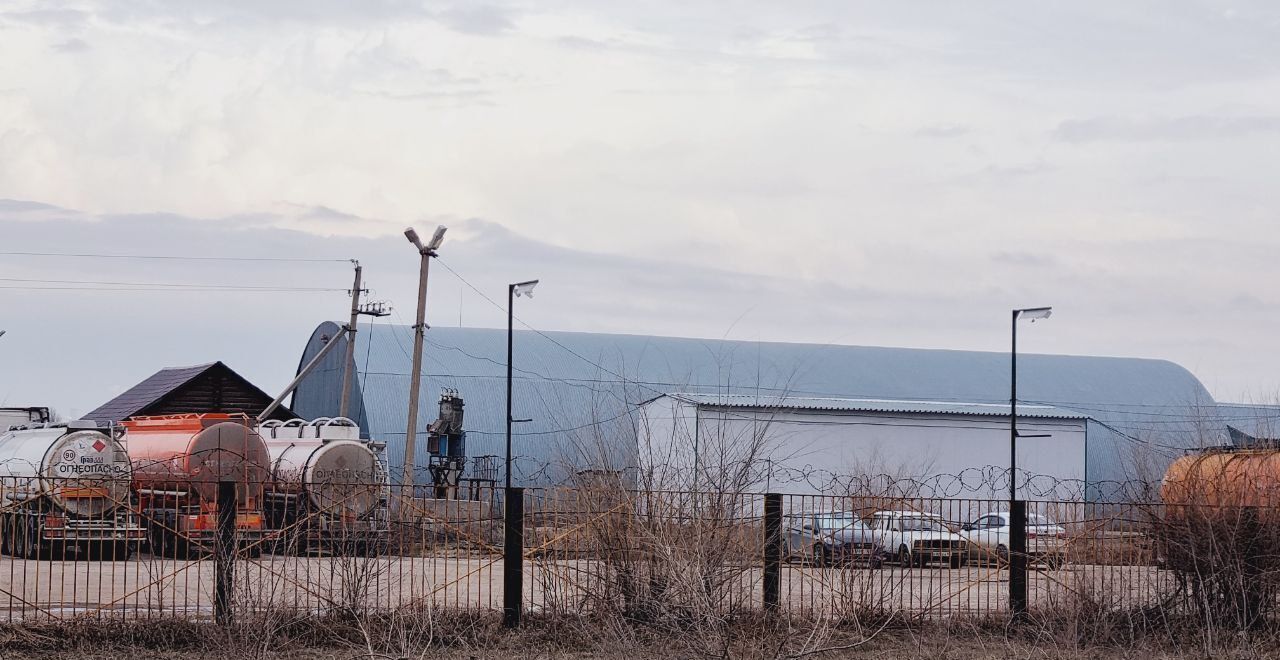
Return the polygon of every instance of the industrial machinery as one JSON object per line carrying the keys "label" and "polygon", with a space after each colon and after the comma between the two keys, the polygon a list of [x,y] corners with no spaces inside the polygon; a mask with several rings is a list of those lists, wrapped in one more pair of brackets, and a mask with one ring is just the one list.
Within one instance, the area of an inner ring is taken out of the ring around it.
{"label": "industrial machinery", "polygon": [[58,424],[42,423],[16,426],[0,436],[0,551],[20,558],[63,558],[69,550],[99,559],[125,559],[137,547],[144,535],[130,495],[131,471],[129,456],[116,429],[98,430],[93,422],[77,421]]}
{"label": "industrial machinery", "polygon": [[216,538],[218,514],[217,494],[220,483],[234,483],[236,504],[235,525],[237,541],[249,555],[261,554],[265,528],[263,510],[264,488],[269,479],[270,460],[267,447],[246,416],[217,413],[133,417],[124,422],[133,466],[133,482],[153,553],[166,556],[180,557],[211,552]]}
{"label": "industrial machinery", "polygon": [[320,550],[344,554],[373,554],[385,545],[389,531],[389,488],[388,473],[380,459],[367,442],[360,440],[360,428],[350,419],[338,417],[312,420],[266,421],[256,429],[267,445],[271,459],[271,480],[266,491],[265,508],[269,527],[276,535],[276,547],[302,553]]}
{"label": "industrial machinery", "polygon": [[428,445],[429,461],[428,466],[433,482],[433,496],[438,499],[456,499],[458,486],[466,464],[465,443],[465,433],[463,426],[465,403],[456,390],[444,389],[439,402],[439,418],[428,426]]}

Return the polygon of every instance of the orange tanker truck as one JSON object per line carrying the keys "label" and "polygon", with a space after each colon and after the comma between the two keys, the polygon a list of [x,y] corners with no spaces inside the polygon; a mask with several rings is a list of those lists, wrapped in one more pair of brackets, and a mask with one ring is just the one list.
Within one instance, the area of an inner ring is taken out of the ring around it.
{"label": "orange tanker truck", "polygon": [[263,509],[264,487],[269,479],[270,459],[266,445],[245,416],[215,413],[130,418],[123,422],[133,466],[133,486],[138,498],[139,508],[147,528],[153,554],[176,557],[205,554],[212,551],[217,531],[217,491],[220,482],[234,481],[237,506],[235,521],[238,543],[251,554],[260,554],[265,531]]}
{"label": "orange tanker truck", "polygon": [[1180,457],[1169,466],[1161,486],[1161,498],[1164,504],[1163,516],[1158,517],[1152,531],[1158,553],[1157,562],[1168,568],[1187,571],[1196,576],[1215,575],[1224,567],[1251,558],[1280,556],[1280,482],[1280,449],[1220,448]]}
{"label": "orange tanker truck", "polygon": [[1223,510],[1239,507],[1280,507],[1280,449],[1229,449],[1223,448],[1184,456],[1173,462],[1167,470],[1161,486],[1161,499],[1170,509],[1171,514],[1186,515],[1190,508],[1205,508]]}

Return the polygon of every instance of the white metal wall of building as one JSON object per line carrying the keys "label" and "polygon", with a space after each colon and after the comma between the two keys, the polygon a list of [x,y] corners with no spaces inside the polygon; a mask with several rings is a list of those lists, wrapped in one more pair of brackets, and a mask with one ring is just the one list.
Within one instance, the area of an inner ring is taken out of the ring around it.
{"label": "white metal wall of building", "polygon": [[[760,492],[844,494],[892,486],[900,492],[927,497],[1006,498],[1010,437],[1007,405],[967,404],[789,398],[756,406],[748,399],[676,394],[659,397],[643,405],[639,478],[651,487],[679,489],[741,487]],[[1044,406],[1028,406],[1018,423],[1020,437],[1018,442],[1019,496],[1034,500],[1082,500],[1087,488],[1087,417]]]}

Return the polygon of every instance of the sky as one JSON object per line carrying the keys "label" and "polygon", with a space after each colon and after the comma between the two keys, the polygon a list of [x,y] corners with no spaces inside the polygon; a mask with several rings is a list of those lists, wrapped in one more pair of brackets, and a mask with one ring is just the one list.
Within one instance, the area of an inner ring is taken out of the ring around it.
{"label": "sky", "polygon": [[[1008,351],[1010,308],[1052,304],[1055,316],[1020,333],[1022,351],[1163,358],[1189,368],[1219,400],[1274,401],[1280,391],[1280,353],[1272,349],[1280,315],[1276,281],[1280,203],[1280,6],[1267,2],[841,2],[441,3],[392,0],[5,2],[0,5],[0,251],[312,259],[317,261],[142,260],[0,254],[0,405],[51,405],[70,416],[88,410],[162,367],[222,360],[271,392],[291,379],[308,333],[319,321],[345,318],[351,259],[360,259],[374,295],[397,308],[390,322],[412,323],[418,257],[401,230],[450,227],[429,285],[428,323],[502,328],[506,315],[469,286],[500,302],[507,282],[542,278],[535,300],[520,302],[519,317],[538,329]],[[264,287],[250,290],[109,290],[83,281]]]}

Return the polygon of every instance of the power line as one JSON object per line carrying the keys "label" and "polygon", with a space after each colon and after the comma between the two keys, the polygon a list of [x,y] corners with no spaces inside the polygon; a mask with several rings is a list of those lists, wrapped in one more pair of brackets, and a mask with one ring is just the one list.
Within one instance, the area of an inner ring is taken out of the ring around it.
{"label": "power line", "polygon": [[223,287],[189,288],[153,287],[104,287],[82,286],[36,286],[0,285],[0,289],[33,291],[128,292],[168,292],[172,293],[201,291],[206,292],[274,293],[279,292],[306,293],[328,292],[337,290],[315,290],[291,288],[286,287],[250,289]]}
{"label": "power line", "polygon": [[79,253],[68,253],[21,251],[0,251],[0,256],[64,257],[71,258],[139,259],[148,260],[176,260],[185,261],[189,260],[208,261],[290,262],[328,263],[352,261],[348,259],[328,258],[262,257],[187,255],[153,255],[131,254]]}
{"label": "power line", "polygon": [[[632,382],[660,395],[666,393],[660,390],[648,387],[638,382],[629,380],[624,376],[613,371],[585,357],[516,316],[512,315],[514,319],[518,321],[525,327],[534,332],[548,341],[581,360],[625,382]],[[479,295],[500,311],[506,311],[503,307],[459,274],[446,263],[437,257],[437,262],[460,281]]]}
{"label": "power line", "polygon": [[[282,290],[295,291],[344,292],[348,289],[320,287],[300,287],[280,285],[243,285],[221,284],[186,283],[144,282],[44,279],[18,278],[0,277],[0,281],[45,284],[68,284],[121,287],[149,287],[145,290],[165,289],[236,290],[266,290],[277,291]],[[9,288],[25,288],[23,287],[5,287]]]}

